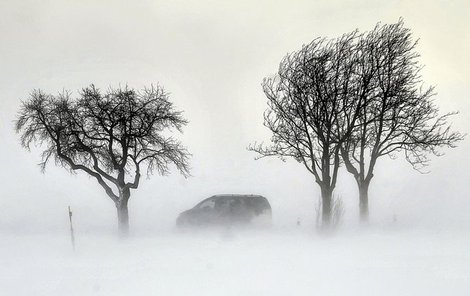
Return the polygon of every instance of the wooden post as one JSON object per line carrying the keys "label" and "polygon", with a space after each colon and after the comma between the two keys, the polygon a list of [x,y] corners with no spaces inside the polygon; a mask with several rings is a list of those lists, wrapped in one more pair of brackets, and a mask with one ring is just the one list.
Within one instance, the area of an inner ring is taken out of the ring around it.
{"label": "wooden post", "polygon": [[70,206],[68,206],[69,218],[70,224],[71,240],[74,251],[75,249],[75,243],[74,232],[72,222],[72,210],[71,212]]}

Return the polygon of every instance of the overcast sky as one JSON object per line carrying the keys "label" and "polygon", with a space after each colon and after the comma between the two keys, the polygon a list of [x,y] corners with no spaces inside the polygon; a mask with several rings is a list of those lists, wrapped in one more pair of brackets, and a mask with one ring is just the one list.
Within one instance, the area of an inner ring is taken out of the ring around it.
{"label": "overcast sky", "polygon": [[[275,73],[282,56],[317,37],[335,37],[357,28],[362,31],[371,30],[377,22],[394,23],[401,17],[419,40],[418,48],[424,68],[422,73],[425,83],[436,86],[436,102],[443,112],[459,110],[460,114],[453,119],[453,127],[466,134],[470,121],[470,59],[470,22],[468,1],[189,1],[1,1],[0,9],[0,231],[64,231],[67,226],[66,206],[72,206],[79,231],[115,229],[115,208],[99,185],[82,173],[71,175],[65,170],[51,165],[43,175],[39,168],[39,150],[26,151],[20,147],[18,137],[13,130],[13,121],[22,99],[26,99],[33,88],[55,93],[65,89],[75,91],[92,83],[101,88],[123,84],[138,88],[158,83],[171,93],[171,99],[190,122],[179,137],[192,154],[192,177],[186,179],[176,173],[166,177],[156,175],[142,181],[139,189],[131,193],[130,208],[131,228],[152,231],[172,226],[177,214],[204,198],[217,193],[250,193],[266,195],[272,205],[275,222],[279,225],[294,225],[297,218],[312,223],[319,191],[312,177],[300,164],[290,161],[284,163],[274,158],[255,161],[254,154],[245,149],[251,142],[269,140],[269,134],[262,124],[262,114],[267,104],[260,85],[262,78]],[[374,224],[387,225],[395,214],[403,225],[431,227],[470,227],[469,141],[465,140],[458,148],[446,151],[446,155],[433,161],[426,176],[413,171],[403,158],[380,160],[370,190],[371,219]],[[336,193],[344,199],[347,225],[357,225],[357,191],[351,176],[342,171]]]}

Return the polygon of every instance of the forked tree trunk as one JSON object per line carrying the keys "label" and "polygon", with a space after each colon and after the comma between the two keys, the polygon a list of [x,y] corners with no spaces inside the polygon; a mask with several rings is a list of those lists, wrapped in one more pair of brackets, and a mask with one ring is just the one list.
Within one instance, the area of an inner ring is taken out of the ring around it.
{"label": "forked tree trunk", "polygon": [[129,225],[128,204],[128,199],[124,199],[116,203],[118,222],[118,230],[120,235],[126,237],[129,233]]}
{"label": "forked tree trunk", "polygon": [[358,184],[359,192],[359,203],[360,217],[360,221],[364,223],[368,223],[369,219],[369,209],[368,196],[369,184],[368,182],[364,182],[360,184]]}
{"label": "forked tree trunk", "polygon": [[331,224],[332,208],[332,190],[328,188],[321,188],[322,208],[322,227],[325,228],[329,228],[330,224]]}

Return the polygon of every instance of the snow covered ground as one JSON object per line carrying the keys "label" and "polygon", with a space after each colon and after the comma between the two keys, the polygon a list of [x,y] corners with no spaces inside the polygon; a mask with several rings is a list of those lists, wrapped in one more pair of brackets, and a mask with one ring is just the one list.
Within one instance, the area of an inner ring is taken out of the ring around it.
{"label": "snow covered ground", "polygon": [[77,248],[73,251],[67,233],[50,235],[2,235],[0,247],[0,295],[232,295],[470,295],[470,236],[463,232],[433,232],[394,229],[388,230],[357,230],[325,236],[302,229],[293,228],[284,230],[274,229],[264,232],[223,232],[190,234],[176,232],[156,233],[152,235],[135,235],[124,242],[111,235],[77,234]]}

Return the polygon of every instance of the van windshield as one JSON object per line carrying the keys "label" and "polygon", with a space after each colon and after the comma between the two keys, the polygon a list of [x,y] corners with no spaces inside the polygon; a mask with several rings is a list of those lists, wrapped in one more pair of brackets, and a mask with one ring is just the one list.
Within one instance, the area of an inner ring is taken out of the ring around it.
{"label": "van windshield", "polygon": [[207,200],[198,205],[196,208],[200,209],[204,208],[208,208],[213,209],[215,204],[215,200],[211,199],[210,199],[208,200]]}

